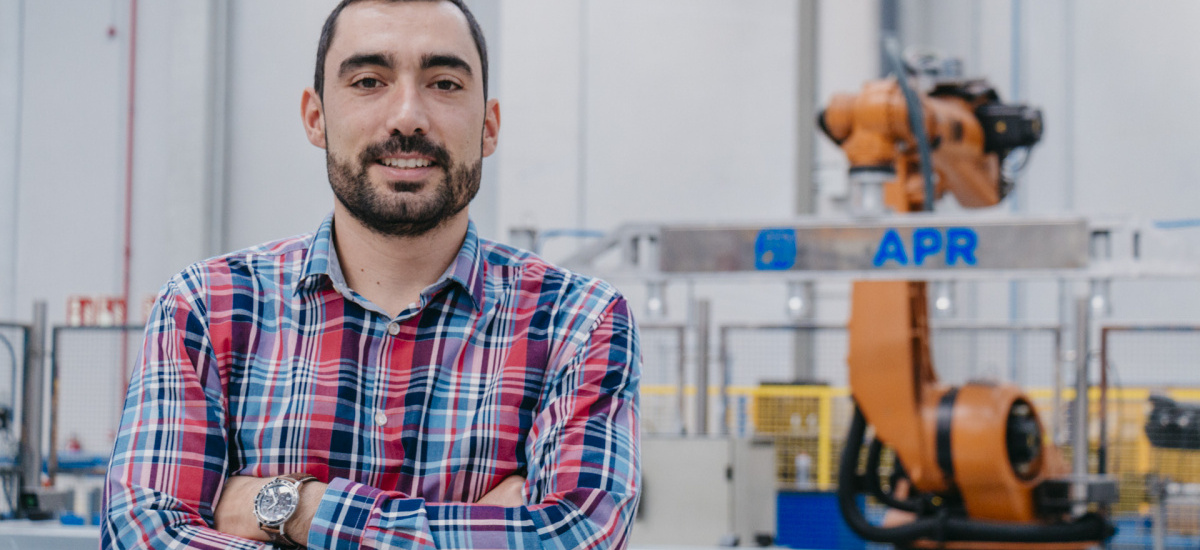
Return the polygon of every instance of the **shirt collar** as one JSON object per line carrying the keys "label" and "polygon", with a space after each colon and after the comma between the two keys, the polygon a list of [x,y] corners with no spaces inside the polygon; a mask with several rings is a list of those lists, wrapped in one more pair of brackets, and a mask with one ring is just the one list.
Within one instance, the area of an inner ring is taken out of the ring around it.
{"label": "shirt collar", "polygon": [[[465,239],[457,255],[436,283],[426,289],[436,291],[451,283],[459,285],[471,299],[473,307],[477,310],[481,310],[483,295],[483,286],[485,265],[482,258],[477,230],[473,221],[469,221]],[[340,293],[349,294],[333,243],[333,214],[329,213],[324,219],[314,235],[308,251],[296,292],[313,287],[323,280],[329,280]]]}

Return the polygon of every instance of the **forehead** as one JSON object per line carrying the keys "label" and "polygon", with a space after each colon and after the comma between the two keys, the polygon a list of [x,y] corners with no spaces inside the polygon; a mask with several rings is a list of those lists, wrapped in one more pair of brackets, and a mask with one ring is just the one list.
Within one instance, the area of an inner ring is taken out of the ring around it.
{"label": "forehead", "polygon": [[468,62],[479,73],[481,62],[465,16],[453,3],[441,1],[369,1],[351,4],[340,14],[326,60],[326,74],[336,74],[333,70],[344,58],[361,53],[390,53],[402,63],[413,62],[428,53],[456,54]]}

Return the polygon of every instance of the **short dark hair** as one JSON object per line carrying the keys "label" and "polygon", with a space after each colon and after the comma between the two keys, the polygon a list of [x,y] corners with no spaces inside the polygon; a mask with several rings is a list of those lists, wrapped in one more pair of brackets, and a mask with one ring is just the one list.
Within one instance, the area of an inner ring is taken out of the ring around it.
{"label": "short dark hair", "polygon": [[[342,0],[333,10],[325,21],[321,34],[318,46],[314,82],[314,87],[319,97],[323,97],[324,66],[328,50],[333,40],[337,21],[341,13],[348,5],[369,0]],[[484,98],[488,98],[488,60],[486,43],[482,30],[473,14],[462,0],[370,0],[395,3],[402,2],[427,1],[447,1],[456,6],[465,16],[481,62]]]}

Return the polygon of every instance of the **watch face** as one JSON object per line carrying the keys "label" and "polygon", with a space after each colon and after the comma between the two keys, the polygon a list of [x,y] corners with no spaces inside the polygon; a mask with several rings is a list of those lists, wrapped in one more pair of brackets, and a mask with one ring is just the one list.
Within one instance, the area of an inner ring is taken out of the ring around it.
{"label": "watch face", "polygon": [[273,480],[261,489],[255,501],[255,512],[261,522],[267,525],[277,525],[282,523],[292,514],[298,503],[297,493],[292,484],[279,480]]}

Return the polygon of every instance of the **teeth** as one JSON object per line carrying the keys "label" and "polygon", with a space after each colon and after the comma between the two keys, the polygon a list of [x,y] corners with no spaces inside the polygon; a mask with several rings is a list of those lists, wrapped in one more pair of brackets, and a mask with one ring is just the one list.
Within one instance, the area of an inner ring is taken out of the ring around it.
{"label": "teeth", "polygon": [[431,161],[424,159],[406,159],[386,158],[381,160],[381,163],[387,166],[398,168],[411,168],[426,167],[432,165]]}

